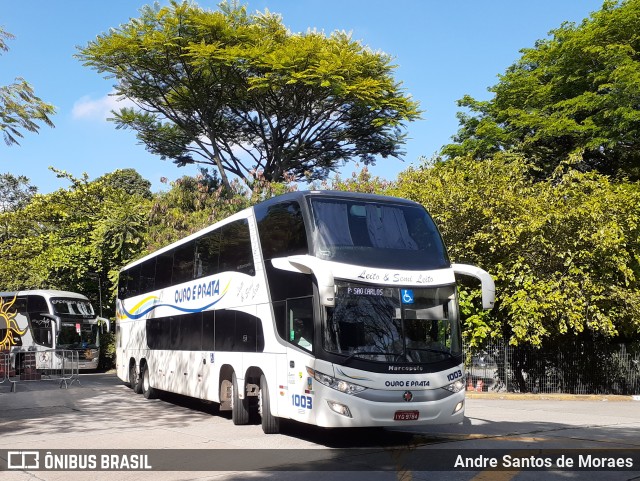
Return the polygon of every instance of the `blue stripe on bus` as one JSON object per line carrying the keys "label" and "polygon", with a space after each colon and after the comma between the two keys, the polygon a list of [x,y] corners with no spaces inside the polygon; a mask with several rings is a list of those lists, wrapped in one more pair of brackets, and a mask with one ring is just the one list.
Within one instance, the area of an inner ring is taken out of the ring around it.
{"label": "blue stripe on bus", "polygon": [[201,312],[213,306],[219,302],[224,296],[221,297],[209,304],[199,308],[194,309],[190,309],[170,304],[157,304],[150,307],[138,313],[134,314],[127,311],[123,305],[123,310],[127,317],[134,319],[139,319],[153,310],[160,307],[169,307],[185,313],[194,313]]}

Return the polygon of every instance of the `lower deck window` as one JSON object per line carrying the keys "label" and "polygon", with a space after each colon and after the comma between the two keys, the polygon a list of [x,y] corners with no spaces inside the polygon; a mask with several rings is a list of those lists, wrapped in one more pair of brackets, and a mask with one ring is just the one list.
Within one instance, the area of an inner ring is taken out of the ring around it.
{"label": "lower deck window", "polygon": [[159,349],[193,351],[223,351],[262,352],[264,348],[264,339],[262,322],[259,318],[240,311],[222,309],[220,310],[150,319],[146,320],[147,343],[150,349]]}

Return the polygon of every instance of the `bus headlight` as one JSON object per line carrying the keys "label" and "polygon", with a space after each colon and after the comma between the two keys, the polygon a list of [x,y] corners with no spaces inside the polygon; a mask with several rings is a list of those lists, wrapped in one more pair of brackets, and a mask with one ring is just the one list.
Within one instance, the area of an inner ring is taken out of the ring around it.
{"label": "bus headlight", "polygon": [[355,394],[363,391],[368,388],[353,383],[338,379],[307,367],[308,374],[320,383],[328,387],[347,394]]}
{"label": "bus headlight", "polygon": [[346,417],[351,418],[353,417],[348,406],[345,405],[340,403],[334,402],[336,401],[327,400],[327,402],[331,410],[341,415]]}
{"label": "bus headlight", "polygon": [[443,387],[443,389],[445,389],[453,393],[456,393],[462,391],[465,387],[464,381],[460,379],[459,379],[454,382],[450,384]]}

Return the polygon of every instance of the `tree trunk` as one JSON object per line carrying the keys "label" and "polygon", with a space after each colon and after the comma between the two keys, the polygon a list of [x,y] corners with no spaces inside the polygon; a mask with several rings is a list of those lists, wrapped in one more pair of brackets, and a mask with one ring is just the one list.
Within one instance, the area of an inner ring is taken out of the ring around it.
{"label": "tree trunk", "polygon": [[220,174],[222,184],[223,184],[224,188],[227,192],[231,192],[231,186],[228,177],[224,168],[221,161],[220,157],[216,154],[213,159],[215,163]]}

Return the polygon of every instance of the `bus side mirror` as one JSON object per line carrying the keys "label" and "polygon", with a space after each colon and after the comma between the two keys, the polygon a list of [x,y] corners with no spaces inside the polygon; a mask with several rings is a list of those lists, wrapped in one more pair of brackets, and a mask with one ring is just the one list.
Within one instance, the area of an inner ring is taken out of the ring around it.
{"label": "bus side mirror", "polygon": [[320,260],[314,257],[307,255],[297,255],[280,258],[275,258],[271,260],[272,264],[275,268],[292,272],[298,272],[306,274],[313,274],[316,278],[319,292],[320,304],[327,307],[335,307],[335,286],[333,274],[330,269]]}
{"label": "bus side mirror", "polygon": [[464,264],[459,264],[453,263],[452,266],[455,274],[471,276],[481,281],[482,299],[482,305],[483,309],[491,309],[494,307],[495,299],[495,284],[490,274],[484,270],[475,266]]}

